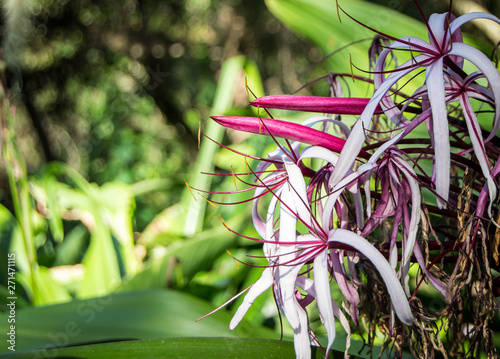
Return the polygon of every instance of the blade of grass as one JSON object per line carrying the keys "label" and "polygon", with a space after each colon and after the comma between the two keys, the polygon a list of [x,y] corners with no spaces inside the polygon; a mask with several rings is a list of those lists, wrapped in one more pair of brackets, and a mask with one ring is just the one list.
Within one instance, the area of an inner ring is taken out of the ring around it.
{"label": "blade of grass", "polygon": [[[0,89],[0,116],[2,148],[2,153],[8,179],[15,216],[19,224],[21,236],[12,237],[11,248],[16,248],[16,260],[29,264],[26,268],[28,279],[25,284],[29,286],[26,291],[33,293],[33,297],[29,299],[36,305],[44,303],[44,298],[37,295],[37,282],[34,274],[37,269],[37,259],[36,250],[33,239],[32,209],[26,165],[23,157],[17,145],[14,128],[15,107],[10,104],[7,92],[3,86]],[[21,243],[16,243],[16,239],[20,241]]]}
{"label": "blade of grass", "polygon": [[[251,78],[251,87],[260,94],[262,92],[262,82],[255,65],[248,61],[242,56],[238,56],[228,59],[223,65],[221,70],[212,110],[213,114],[223,114],[228,112],[232,108],[238,79],[241,79],[242,72]],[[219,148],[213,141],[204,140],[201,145],[196,163],[192,170],[188,183],[191,187],[203,190],[209,190],[212,182],[212,177],[207,175],[203,175],[202,172],[213,172],[214,166],[214,157]],[[191,236],[198,232],[202,229],[207,202],[201,198],[194,199],[189,189],[185,189],[182,201],[188,209],[183,233],[187,236]],[[218,142],[221,142],[224,132],[224,128],[213,121],[208,121],[205,132],[208,137]]]}

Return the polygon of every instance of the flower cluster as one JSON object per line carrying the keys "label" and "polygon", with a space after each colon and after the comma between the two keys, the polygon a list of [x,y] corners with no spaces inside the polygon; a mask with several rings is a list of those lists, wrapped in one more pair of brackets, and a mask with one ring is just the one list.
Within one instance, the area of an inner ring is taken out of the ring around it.
{"label": "flower cluster", "polygon": [[[328,338],[327,354],[335,338],[335,319],[339,320],[347,333],[352,333],[347,314],[358,327],[362,314],[380,322],[387,321],[387,334],[402,344],[409,337],[411,350],[418,355],[429,355],[436,347],[447,356],[441,340],[429,337],[432,315],[445,315],[459,305],[461,293],[472,285],[465,278],[473,272],[490,284],[481,288],[486,294],[477,298],[484,305],[493,307],[495,286],[487,264],[494,256],[498,260],[495,220],[498,210],[496,203],[500,148],[496,134],[500,126],[500,75],[495,65],[480,51],[462,41],[460,26],[473,19],[484,18],[500,23],[499,19],[488,14],[474,13],[455,18],[449,13],[432,15],[427,21],[428,41],[414,37],[394,38],[376,31],[378,47],[372,46],[370,53],[374,65],[372,82],[374,89],[372,98],[281,96],[268,96],[251,101],[251,105],[266,109],[283,109],[327,114],[311,118],[300,124],[268,118],[232,117],[212,117],[217,123],[229,128],[272,137],[278,146],[251,171],[254,179],[253,222],[260,237],[268,264],[259,280],[251,286],[230,324],[231,329],[237,326],[256,298],[266,290],[272,289],[277,305],[292,327],[297,358],[311,358],[310,345],[318,342],[310,329],[306,307],[315,301]],[[443,299],[447,307],[442,313],[429,313],[418,299],[417,293],[422,281],[429,283]],[[480,341],[482,350],[492,350],[487,328],[489,318],[479,315],[474,324],[483,326],[459,338]],[[375,313],[360,313],[372,285],[383,291],[374,307]],[[342,308],[332,299],[330,286],[333,279],[346,299]],[[478,110],[491,119],[491,132],[486,132],[478,121]],[[451,331],[463,333],[464,322],[456,319],[448,324]],[[410,269],[412,265],[420,267],[416,285],[410,285]],[[350,129],[342,120],[342,115],[357,115],[358,119]],[[410,58],[399,65],[387,59],[409,54]],[[428,136],[415,136],[416,127],[428,129]],[[468,73],[463,65],[467,61],[476,69]],[[410,94],[405,92],[410,82],[417,90]],[[334,81],[346,74],[334,74],[328,78]],[[453,352],[462,350],[450,344]]]}

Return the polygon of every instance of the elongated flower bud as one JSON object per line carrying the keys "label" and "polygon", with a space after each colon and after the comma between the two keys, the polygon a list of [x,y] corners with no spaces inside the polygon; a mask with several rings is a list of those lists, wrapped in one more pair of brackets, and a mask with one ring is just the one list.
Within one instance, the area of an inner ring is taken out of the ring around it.
{"label": "elongated flower bud", "polygon": [[276,137],[295,141],[299,141],[307,144],[320,146],[336,152],[340,152],[345,144],[345,140],[315,129],[291,122],[264,118],[246,117],[218,116],[210,117],[222,126],[241,131],[264,135],[270,135]]}
{"label": "elongated flower bud", "polygon": [[331,97],[302,96],[288,95],[276,95],[274,96],[266,96],[256,99],[250,103],[252,106],[264,108],[293,110],[298,111],[313,112],[335,114],[358,115],[362,113],[369,101],[369,98]]}

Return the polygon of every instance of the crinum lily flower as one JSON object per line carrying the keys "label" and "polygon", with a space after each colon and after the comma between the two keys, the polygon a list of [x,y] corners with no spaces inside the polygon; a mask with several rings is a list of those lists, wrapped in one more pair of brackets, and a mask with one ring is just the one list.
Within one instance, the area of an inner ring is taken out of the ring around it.
{"label": "crinum lily flower", "polygon": [[[345,272],[338,273],[339,269],[334,263],[339,263],[339,251],[349,250],[367,257],[378,271],[386,285],[396,313],[402,322],[407,325],[412,325],[414,319],[405,293],[394,269],[379,251],[365,239],[349,230],[338,228],[330,229],[332,213],[340,196],[336,195],[329,197],[321,214],[323,226],[314,218],[309,204],[306,185],[301,169],[286,156],[283,156],[283,165],[287,173],[287,181],[274,191],[264,220],[255,212],[261,198],[261,190],[257,190],[254,202],[254,222],[264,241],[264,251],[269,264],[259,279],[249,290],[230,324],[231,330],[237,325],[256,298],[266,290],[272,287],[279,307],[294,330],[294,339],[297,358],[310,358],[310,338],[313,334],[309,332],[307,314],[297,298],[297,287],[302,289],[316,299],[319,311],[328,336],[327,353],[335,337],[335,317],[339,318],[348,332],[351,332],[345,322],[345,317],[331,297],[329,281],[332,272],[337,272],[332,278],[340,278]],[[335,162],[335,154],[327,156],[323,147],[307,147],[302,153],[300,160],[312,157],[315,152],[321,158],[328,158]],[[299,274],[306,264],[312,267],[313,279],[306,279]],[[333,191],[339,194],[342,187],[353,182],[355,173],[349,178],[340,182]],[[309,233],[297,234],[297,226],[299,221],[309,229]],[[279,221],[279,229],[274,228]],[[279,213],[279,218],[274,216]],[[278,205],[280,210],[276,211]]]}
{"label": "crinum lily flower", "polygon": [[[337,280],[341,290],[351,304],[351,314],[355,322],[358,322],[357,306],[360,302],[355,287],[350,283],[343,264],[346,253],[353,253],[347,256],[349,262],[351,255],[367,257],[378,271],[386,285],[396,314],[405,325],[412,325],[414,319],[405,293],[395,270],[378,250],[364,238],[349,230],[349,214],[345,211],[347,204],[341,194],[345,191],[353,196],[357,209],[356,222],[361,228],[364,224],[362,203],[357,178],[373,166],[369,165],[357,172],[352,171],[334,187],[329,183],[343,140],[309,127],[320,123],[324,126],[330,124],[343,126],[333,119],[322,117],[312,118],[299,125],[267,119],[227,118],[215,117],[215,121],[255,133],[265,133],[294,140],[289,145],[289,149],[280,146],[258,165],[255,174],[255,179],[260,185],[254,193],[253,222],[264,243],[264,254],[269,263],[258,281],[252,285],[230,323],[231,330],[237,326],[256,298],[269,288],[273,289],[278,306],[293,328],[296,354],[298,358],[309,358],[311,341],[314,335],[309,329],[306,307],[315,297],[321,318],[328,336],[327,354],[335,338],[335,317],[340,320],[346,331],[350,333],[345,316],[330,296],[330,278]],[[266,193],[272,195],[264,220],[258,213],[259,203]],[[310,159],[322,160],[328,164],[315,172],[303,163]],[[313,280],[304,276],[305,266],[312,267]],[[340,229],[333,226],[334,211],[340,222]],[[307,233],[298,233],[298,222],[307,228]],[[301,150],[299,146],[303,142],[315,144]],[[306,297],[301,299],[298,288],[306,292]],[[325,202],[320,198],[325,190],[328,196]],[[306,185],[305,175],[312,177]],[[299,126],[301,131],[289,132]],[[276,171],[270,170],[271,165],[276,167]]]}
{"label": "crinum lily flower", "polygon": [[[397,39],[370,28],[378,34],[393,40],[392,44],[381,52],[375,66],[375,92],[352,130],[353,134],[349,139],[341,155],[334,177],[334,182],[339,180],[352,165],[366,138],[365,133],[378,106],[382,107],[387,116],[399,127],[409,121],[398,108],[388,93],[399,80],[416,70],[425,70],[425,84],[432,114],[430,121],[430,134],[435,152],[435,181],[439,207],[445,207],[448,197],[450,178],[450,156],[449,130],[446,95],[445,70],[452,69],[464,82],[468,75],[462,70],[463,60],[467,60],[476,66],[488,82],[491,89],[493,104],[495,109],[492,130],[486,141],[490,140],[500,130],[500,75],[494,65],[482,52],[470,45],[463,43],[460,28],[465,23],[475,19],[484,18],[500,23],[499,19],[493,15],[482,13],[469,13],[453,20],[450,13],[432,15],[427,22],[429,42],[410,36]],[[412,52],[412,58],[395,69],[386,71],[386,60],[389,54],[397,50]],[[491,202],[496,196],[496,186],[488,174],[488,185]],[[478,157],[483,157],[477,140],[474,140],[474,150],[479,152]],[[470,113],[470,107],[463,98],[461,102],[465,105],[464,112]],[[472,132],[471,137],[477,138],[475,126],[468,126]],[[489,174],[486,166],[482,165],[484,173]],[[386,79],[385,72],[390,72]]]}
{"label": "crinum lily flower", "polygon": [[[483,214],[487,211],[490,219],[498,215],[498,206],[495,202],[500,165],[493,157],[500,156],[500,141],[495,136],[500,127],[500,75],[491,61],[477,49],[463,43],[460,26],[472,19],[485,18],[500,23],[493,15],[475,13],[455,18],[449,13],[432,15],[427,22],[428,41],[413,37],[393,38],[371,29],[385,38],[381,46],[370,48],[373,65],[373,79],[355,77],[375,85],[372,98],[313,97],[309,96],[267,96],[253,100],[250,105],[265,109],[280,109],[330,114],[311,118],[300,124],[268,118],[215,116],[214,121],[228,128],[272,137],[278,147],[265,158],[251,157],[259,162],[255,171],[249,169],[254,178],[254,196],[245,202],[253,201],[252,219],[263,246],[264,256],[268,262],[259,280],[250,287],[230,324],[231,329],[238,325],[256,298],[268,289],[272,289],[277,305],[293,329],[297,358],[310,358],[310,345],[318,342],[309,325],[307,306],[315,301],[327,336],[326,355],[335,339],[335,321],[340,320],[350,339],[349,315],[356,326],[368,317],[395,341],[399,351],[403,340],[409,339],[411,350],[419,354],[437,347],[445,355],[440,339],[431,338],[432,344],[421,345],[418,337],[432,337],[433,310],[423,307],[417,295],[420,285],[427,280],[451,309],[467,282],[466,269],[476,267],[488,284],[489,267],[491,226]],[[478,105],[493,115],[491,133],[481,129],[476,111]],[[334,279],[345,299],[342,307],[331,298],[331,285]],[[411,264],[419,267],[416,288],[412,289],[409,281]],[[430,134],[422,138],[409,138],[422,123]],[[342,115],[359,116],[352,129],[341,120]],[[367,303],[371,298],[375,298],[377,310],[367,313]],[[396,61],[398,53],[411,54],[406,62]],[[411,95],[406,94],[408,82],[418,83]],[[465,175],[451,183],[450,171]],[[466,60],[477,68],[466,74]],[[372,295],[370,286],[387,289]],[[350,75],[333,73],[328,79]],[[479,331],[470,332],[484,339]],[[478,260],[479,246],[483,257]],[[489,318],[480,323],[486,327]],[[332,92],[337,97],[342,91]]]}

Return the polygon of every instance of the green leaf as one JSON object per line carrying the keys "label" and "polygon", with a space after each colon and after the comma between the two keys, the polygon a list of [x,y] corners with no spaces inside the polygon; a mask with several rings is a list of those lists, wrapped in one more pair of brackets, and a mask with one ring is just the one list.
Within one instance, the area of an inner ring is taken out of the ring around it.
{"label": "green leaf", "polygon": [[[135,274],[139,269],[139,262],[134,253],[132,218],[135,207],[133,193],[128,186],[120,182],[109,182],[100,187],[93,183],[89,183],[77,172],[68,165],[61,163],[51,163],[47,168],[42,181],[35,188],[35,196],[40,201],[46,202],[53,216],[60,217],[64,214],[70,213],[87,227],[91,233],[89,246],[83,258],[82,263],[85,268],[84,278],[76,292],[78,297],[87,298],[107,294],[120,285],[122,276]],[[66,176],[72,186],[58,180],[58,176]]]}
{"label": "green leaf", "polygon": [[182,225],[186,220],[186,211],[182,204],[183,203],[177,203],[165,209],[154,217],[141,234],[137,243],[146,246],[148,249],[158,245],[166,246],[175,241],[180,240],[184,233],[184,229]]}
{"label": "green leaf", "polygon": [[83,252],[85,248],[89,233],[85,226],[80,223],[73,228],[65,234],[64,241],[56,247],[56,257],[53,264],[54,267],[59,266],[68,265],[72,265],[78,263]]}
{"label": "green leaf", "polygon": [[[264,87],[258,66],[254,61],[248,60],[247,61],[244,68],[246,77],[246,83],[248,87],[256,97],[261,97],[265,95]],[[256,114],[258,113],[258,109],[253,107],[252,108]],[[248,95],[253,99],[252,93]]]}
{"label": "green leaf", "polygon": [[[30,267],[23,240],[22,233],[19,223],[9,210],[7,208],[0,204],[0,244],[1,252],[0,263],[3,265],[2,268],[7,268],[7,256],[11,253],[16,253],[16,264],[17,270],[30,271]],[[0,273],[0,276],[6,281],[6,273]]]}
{"label": "green leaf", "polygon": [[[349,18],[340,11],[341,23],[337,12],[336,1],[325,0],[321,1],[313,0],[266,0],[266,4],[271,12],[284,24],[298,34],[308,39],[317,45],[327,55],[359,40],[369,39],[360,43],[355,44],[330,57],[326,60],[329,68],[332,72],[350,74],[352,69],[356,75],[368,76],[351,67],[351,62],[360,68],[368,70],[368,49],[375,34]],[[427,35],[426,27],[418,21],[389,8],[368,2],[355,0],[345,1],[340,0],[339,4],[348,14],[360,22],[390,35],[397,37],[412,35],[426,39]],[[347,77],[352,96],[369,96],[368,87],[360,81],[353,82]]]}
{"label": "green leaf", "polygon": [[[7,355],[0,357],[17,359],[26,358],[81,358],[94,359],[106,358],[139,359],[171,358],[184,359],[214,358],[241,359],[271,359],[287,359],[295,357],[294,346],[292,342],[273,340],[229,338],[177,338],[173,339],[138,341],[124,341],[113,343],[106,343],[48,350],[41,350],[32,352]],[[325,356],[322,350],[317,347],[312,347],[312,358],[324,358]],[[328,358],[344,358],[344,353],[333,351]]]}
{"label": "green leaf", "polygon": [[107,294],[117,287],[121,284],[121,278],[118,261],[113,242],[109,229],[104,225],[99,217],[95,217],[95,227],[91,234],[90,243],[82,262],[85,269],[84,277],[77,291],[78,298],[89,298]]}
{"label": "green leaf", "polygon": [[15,278],[9,278],[6,269],[4,273],[0,274],[3,283],[7,286],[8,279],[14,279],[18,285],[16,285],[16,296],[24,295],[22,287],[28,296],[29,300],[38,304],[47,304],[52,303],[50,299],[46,298],[40,293],[37,292],[37,287],[42,284],[37,282],[39,276],[37,263],[30,264],[29,258],[23,237],[23,233],[19,223],[6,207],[0,204],[0,242],[1,246],[0,251],[0,264],[2,268],[7,268],[9,255],[15,254],[15,265],[16,273]]}
{"label": "green leaf", "polygon": [[135,274],[139,269],[139,262],[134,252],[134,241],[132,221],[135,205],[133,194],[128,185],[118,182],[111,182],[103,185],[100,189],[100,201],[106,220],[106,226],[109,227],[113,235],[118,241],[120,245],[118,249],[120,256],[123,260],[124,272],[128,274]]}
{"label": "green leaf", "polygon": [[[16,314],[16,351],[37,349],[108,340],[169,338],[191,336],[189,337],[218,336],[268,338],[278,338],[279,334],[265,328],[256,327],[244,322],[233,331],[229,331],[228,327],[231,316],[223,310],[217,312],[198,322],[194,321],[213,310],[211,305],[198,298],[180,292],[168,290],[148,290],[113,294],[109,296],[84,300],[77,300],[67,303],[43,307],[31,307],[18,310]],[[0,316],[0,332],[5,333],[9,332],[8,313]],[[6,345],[1,345],[0,353],[8,352]]]}
{"label": "green leaf", "polygon": [[52,277],[48,268],[41,266],[34,266],[32,274],[34,278],[35,288],[33,295],[34,295],[34,302],[40,305],[44,305],[60,303],[70,301],[71,297],[68,291],[53,278]]}
{"label": "green leaf", "polygon": [[[266,4],[271,12],[282,22],[298,33],[312,41],[319,46],[328,54],[344,46],[363,39],[371,39],[375,33],[350,19],[340,10],[340,22],[335,1],[297,0],[266,0]],[[427,31],[424,24],[416,20],[387,7],[365,1],[357,0],[343,1],[339,0],[339,4],[348,14],[361,23],[395,37],[399,37],[411,35],[427,39]],[[346,54],[352,53],[353,60],[358,62],[356,55],[360,54],[363,59],[367,59],[367,51],[357,52],[360,47],[366,49],[371,45],[369,40],[363,45],[357,45],[350,47],[344,55],[338,57],[344,61]],[[343,70],[335,69],[335,72],[345,71],[350,72],[350,66],[348,61],[337,62]]]}
{"label": "green leaf", "polygon": [[[242,78],[242,73],[250,78],[252,88],[254,87],[258,95],[262,95],[262,82],[256,66],[251,62],[246,60],[244,56],[237,56],[226,60],[222,67],[212,109],[212,114],[223,115],[232,108],[237,86],[237,80]],[[212,176],[203,174],[213,172],[214,166],[214,157],[220,147],[214,142],[205,139],[202,142],[196,163],[192,171],[192,175],[189,180],[189,185],[196,189],[205,190],[210,190],[212,180]],[[186,204],[187,210],[186,221],[184,227],[184,234],[188,237],[202,230],[205,211],[207,202],[200,196],[196,199],[192,197],[191,189],[186,189],[183,194],[183,203]],[[212,140],[220,143],[222,139],[225,129],[209,119],[204,133]]]}
{"label": "green leaf", "polygon": [[43,171],[39,179],[31,180],[31,193],[35,200],[49,209],[50,213],[48,216],[48,223],[53,237],[58,243],[62,242],[64,235],[63,219],[62,218],[63,211],[57,199],[59,191],[61,185],[51,173],[46,171]]}
{"label": "green leaf", "polygon": [[189,239],[175,242],[163,249],[159,248],[145,264],[145,269],[133,277],[120,288],[122,290],[130,290],[152,288],[164,288],[167,281],[170,281],[172,276],[171,271],[176,263],[180,263],[183,278],[188,279],[192,278],[197,272],[209,269],[214,262],[227,248],[231,248],[236,242],[236,238],[232,238],[224,227],[220,227],[209,231],[202,232]]}

